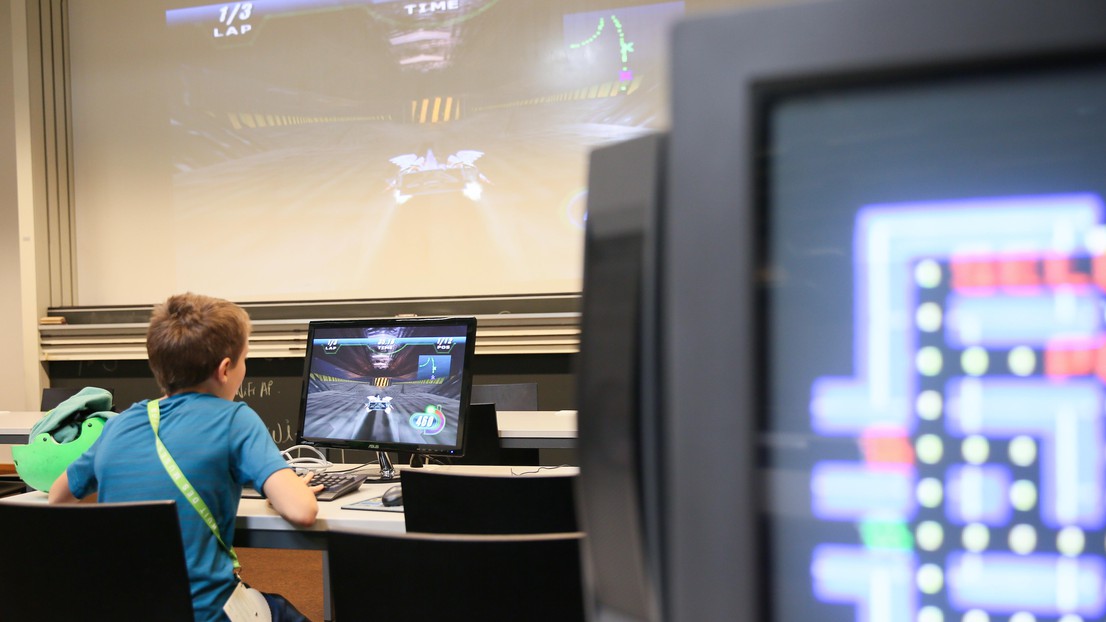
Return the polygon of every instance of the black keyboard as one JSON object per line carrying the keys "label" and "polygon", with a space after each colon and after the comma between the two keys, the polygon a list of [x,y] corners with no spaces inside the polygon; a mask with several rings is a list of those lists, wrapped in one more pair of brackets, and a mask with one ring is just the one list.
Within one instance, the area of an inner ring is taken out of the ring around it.
{"label": "black keyboard", "polygon": [[[316,474],[310,483],[311,486],[322,484],[325,488],[317,495],[318,501],[331,501],[359,489],[359,488],[369,475],[365,473],[358,474],[352,473],[324,473]],[[250,487],[245,487],[243,491],[243,498],[262,498],[261,493]]]}
{"label": "black keyboard", "polygon": [[315,486],[322,484],[325,488],[316,497],[321,501],[330,501],[357,490],[369,475],[363,473],[359,474],[353,473],[325,473],[317,474],[308,485]]}

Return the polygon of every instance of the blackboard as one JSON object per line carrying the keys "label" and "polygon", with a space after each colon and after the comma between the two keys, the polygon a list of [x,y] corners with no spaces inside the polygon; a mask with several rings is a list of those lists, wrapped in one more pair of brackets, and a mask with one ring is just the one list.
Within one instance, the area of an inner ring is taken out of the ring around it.
{"label": "blackboard", "polygon": [[[261,416],[278,447],[285,449],[294,445],[301,391],[304,360],[301,356],[284,358],[251,358],[247,360],[247,373],[237,398],[248,403]],[[572,357],[568,355],[482,355],[474,358],[474,384],[520,383],[538,383],[538,410],[575,409]],[[52,386],[76,387],[95,386],[110,389],[114,392],[116,409],[123,410],[138,401],[159,396],[160,391],[145,361],[53,361],[46,364]],[[345,456],[329,458],[353,462],[363,461],[362,451],[352,456],[349,451]]]}
{"label": "blackboard", "polygon": [[[302,382],[303,358],[274,358],[270,359],[247,359],[247,376],[237,394],[238,400],[247,402],[261,416],[274,440],[282,450],[293,445]],[[80,387],[95,386],[112,389],[115,399],[115,408],[120,411],[139,401],[159,396],[160,391],[145,361],[63,361],[49,363],[48,371],[52,386]]]}

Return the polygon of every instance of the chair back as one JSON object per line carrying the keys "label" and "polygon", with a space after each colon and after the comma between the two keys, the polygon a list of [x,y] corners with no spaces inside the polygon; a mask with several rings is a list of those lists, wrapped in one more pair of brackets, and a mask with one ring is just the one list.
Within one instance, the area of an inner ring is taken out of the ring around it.
{"label": "chair back", "polygon": [[[76,395],[85,388],[83,387],[43,387],[40,404],[40,410],[45,412],[53,409],[67,399]],[[112,394],[114,401],[114,389],[105,387],[105,390]],[[112,407],[114,410],[114,403]]]}
{"label": "chair back", "polygon": [[0,539],[5,558],[0,568],[0,619],[15,622],[40,622],[100,619],[107,620],[149,620],[190,622],[194,616],[177,510],[173,501],[107,504],[50,505],[7,499],[0,503]]}
{"label": "chair back", "polygon": [[27,491],[26,486],[22,481],[16,481],[0,480],[0,497],[4,497],[23,493]]}
{"label": "chair back", "polygon": [[[497,412],[512,411],[538,411],[538,384],[534,382],[526,383],[474,384],[471,389],[470,404],[474,407],[478,404],[490,404]],[[541,462],[540,452],[536,448],[500,447],[498,436],[498,425],[496,421],[495,426],[496,447],[493,458],[488,458],[489,454],[481,452],[479,448],[474,448],[472,452],[466,447],[465,456],[459,459],[453,459],[452,464],[536,465]]]}
{"label": "chair back", "polygon": [[402,487],[405,522],[407,532],[470,534],[523,534],[569,532],[577,531],[574,484],[576,475],[541,475],[489,476],[446,473],[408,469],[403,471],[400,481]]}
{"label": "chair back", "polygon": [[529,622],[571,622],[584,620],[580,556],[581,534],[478,535],[438,534],[388,534],[331,530],[327,533],[328,566],[334,619],[343,622],[433,619],[501,620],[525,620]]}
{"label": "chair back", "polygon": [[484,384],[471,386],[470,403],[493,403],[499,411],[538,411],[538,402],[537,383],[507,383],[503,384]]}
{"label": "chair back", "polygon": [[449,460],[450,464],[487,465],[503,465],[503,453],[499,437],[498,423],[495,404],[486,403],[472,403],[469,407],[464,436],[463,455]]}

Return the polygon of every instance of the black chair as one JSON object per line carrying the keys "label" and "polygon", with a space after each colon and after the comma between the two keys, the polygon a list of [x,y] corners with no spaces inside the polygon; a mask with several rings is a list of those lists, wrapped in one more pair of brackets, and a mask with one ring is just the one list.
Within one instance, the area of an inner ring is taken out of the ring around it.
{"label": "black chair", "polygon": [[335,622],[436,619],[497,620],[525,620],[529,622],[570,622],[584,620],[580,556],[581,534],[478,535],[404,534],[389,535],[332,530],[327,533],[328,566]]}
{"label": "black chair", "polygon": [[504,465],[504,453],[500,443],[495,404],[477,403],[472,403],[469,407],[463,446],[463,456],[450,459],[451,464]]}
{"label": "black chair", "polygon": [[[470,404],[492,404],[497,411],[536,411],[538,407],[538,383],[502,383],[494,384],[472,385],[470,392]],[[533,448],[499,448],[496,453],[496,462],[480,462],[475,459],[470,459],[466,449],[466,456],[460,463],[471,464],[536,465],[540,463],[540,451]],[[498,441],[498,425],[495,430]]]}
{"label": "black chair", "polygon": [[[43,388],[40,404],[40,410],[45,412],[51,410],[56,407],[65,400],[75,395],[86,387],[82,386],[80,387],[49,387]],[[111,388],[105,388],[108,392],[112,394],[114,401],[114,390]]]}
{"label": "black chair", "polygon": [[470,534],[522,534],[572,532],[578,530],[575,507],[575,475],[540,475],[492,476],[457,474],[406,469],[401,478],[406,532]]}
{"label": "black chair", "polygon": [[472,385],[470,392],[470,403],[492,403],[501,411],[538,411],[537,383],[506,383],[504,384],[494,384]]}
{"label": "black chair", "polygon": [[7,500],[0,502],[0,540],[5,559],[0,565],[0,619],[15,622],[69,622],[73,620],[148,620],[192,622],[193,608],[177,512],[173,501],[107,504],[48,505]]}
{"label": "black chair", "polygon": [[27,487],[21,480],[2,478],[0,478],[0,497],[4,497],[23,493],[27,491]]}

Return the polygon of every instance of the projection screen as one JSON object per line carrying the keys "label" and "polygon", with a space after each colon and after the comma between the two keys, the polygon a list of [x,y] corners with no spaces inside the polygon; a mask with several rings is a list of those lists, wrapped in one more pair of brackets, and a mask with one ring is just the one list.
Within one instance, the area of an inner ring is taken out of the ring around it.
{"label": "projection screen", "polygon": [[295,301],[563,293],[580,291],[587,154],[597,146],[666,127],[667,38],[670,25],[684,14],[685,3],[587,0],[260,0],[207,5],[145,0],[70,0],[70,50],[78,299],[80,305],[148,304],[185,289],[242,301]]}

